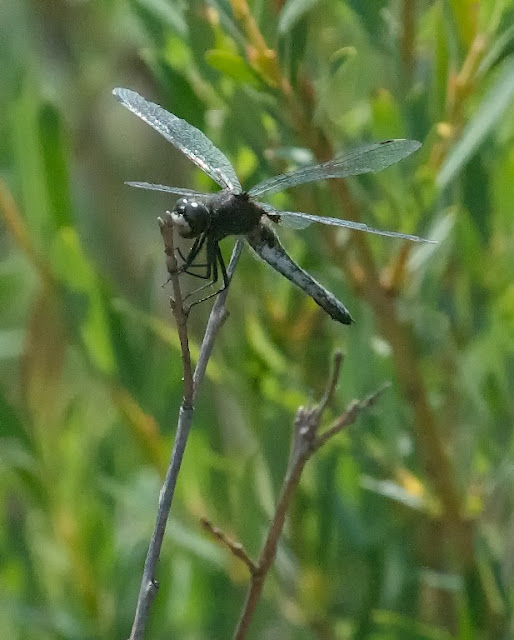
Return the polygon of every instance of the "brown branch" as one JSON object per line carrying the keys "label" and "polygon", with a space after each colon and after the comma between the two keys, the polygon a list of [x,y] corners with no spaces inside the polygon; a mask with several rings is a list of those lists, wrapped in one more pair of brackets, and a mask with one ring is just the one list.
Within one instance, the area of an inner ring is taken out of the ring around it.
{"label": "brown branch", "polygon": [[203,517],[201,520],[202,527],[225,546],[228,548],[231,553],[246,565],[252,575],[257,571],[257,567],[248,554],[241,543],[234,541],[227,537],[225,533],[220,528],[216,527],[207,519]]}
{"label": "brown branch", "polygon": [[241,25],[247,41],[246,46],[248,58],[253,67],[260,73],[262,79],[269,85],[275,87],[280,86],[283,92],[287,94],[291,94],[291,87],[289,81],[283,75],[280,68],[276,51],[268,46],[250,10],[247,0],[229,0],[235,17]]}
{"label": "brown branch", "polygon": [[272,522],[255,568],[251,573],[250,584],[242,611],[233,638],[235,640],[243,640],[246,636],[254,613],[261,595],[265,580],[275,558],[278,542],[283,529],[287,513],[299,484],[302,473],[306,463],[312,455],[332,437],[338,433],[345,427],[353,423],[361,412],[374,404],[386,387],[381,387],[377,392],[362,400],[352,402],[344,412],[324,434],[317,436],[323,414],[333,394],[340,376],[342,356],[339,352],[334,355],[333,372],[328,382],[324,396],[314,408],[299,408],[294,420],[291,453]]}
{"label": "brown branch", "polygon": [[412,77],[413,67],[415,32],[416,6],[415,0],[403,0],[402,5],[402,23],[401,46],[401,54],[403,66],[404,78],[404,87],[410,87]]}
{"label": "brown branch", "polygon": [[50,266],[39,254],[27,229],[27,225],[17,206],[12,194],[4,180],[0,180],[0,211],[5,221],[7,229],[21,250],[32,264],[42,281],[48,291],[54,290],[54,277]]}
{"label": "brown branch", "polygon": [[183,406],[192,407],[193,403],[194,388],[192,368],[191,360],[188,341],[187,326],[187,310],[184,308],[177,262],[175,254],[174,243],[174,224],[171,214],[168,210],[163,218],[158,218],[158,222],[164,245],[164,249],[166,256],[166,264],[173,290],[173,297],[170,301],[170,305],[177,322],[177,330],[179,335],[184,376],[184,393]]}
{"label": "brown branch", "polygon": [[334,355],[333,369],[332,374],[327,384],[327,387],[324,395],[318,405],[320,413],[323,413],[331,402],[333,398],[338,381],[339,380],[344,357],[342,352],[338,350]]}
{"label": "brown branch", "polygon": [[[168,517],[170,512],[178,476],[192,422],[194,409],[193,402],[207,365],[215,339],[227,315],[225,304],[228,288],[220,294],[212,308],[201,349],[197,366],[193,375],[187,335],[187,311],[184,306],[174,249],[174,224],[168,211],[163,218],[158,220],[167,258],[166,263],[173,289],[173,297],[171,301],[171,307],[176,320],[180,339],[184,384],[184,395],[179,412],[176,435],[170,461],[159,497],[157,517],[144,565],[143,573],[130,640],[143,640],[151,606],[156,596],[159,585],[155,577]],[[230,281],[242,249],[242,240],[238,240],[234,248],[227,272]]]}
{"label": "brown branch", "polygon": [[358,415],[364,410],[374,406],[385,391],[391,386],[391,382],[386,382],[378,389],[367,397],[359,401],[354,400],[338,418],[334,422],[329,428],[317,437],[313,446],[316,451],[320,448],[330,439],[336,435],[349,425],[353,423]]}

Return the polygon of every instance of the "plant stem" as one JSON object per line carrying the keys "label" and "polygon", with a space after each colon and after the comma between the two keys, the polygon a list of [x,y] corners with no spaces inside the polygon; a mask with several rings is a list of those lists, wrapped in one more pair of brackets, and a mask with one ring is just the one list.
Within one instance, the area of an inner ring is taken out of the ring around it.
{"label": "plant stem", "polygon": [[[176,435],[170,461],[159,497],[157,518],[145,561],[143,573],[130,640],[142,640],[149,616],[150,609],[157,593],[159,585],[155,577],[168,517],[170,512],[180,468],[192,423],[194,408],[193,403],[210,357],[215,339],[227,315],[225,304],[228,288],[219,295],[211,311],[195,372],[192,373],[187,331],[187,314],[184,308],[174,249],[173,238],[174,226],[169,214],[158,220],[165,248],[167,266],[172,282],[174,297],[170,303],[177,322],[177,328],[180,339],[184,379],[184,395],[179,412]],[[243,246],[243,240],[238,240],[234,248],[227,271],[229,282],[232,277]]]}

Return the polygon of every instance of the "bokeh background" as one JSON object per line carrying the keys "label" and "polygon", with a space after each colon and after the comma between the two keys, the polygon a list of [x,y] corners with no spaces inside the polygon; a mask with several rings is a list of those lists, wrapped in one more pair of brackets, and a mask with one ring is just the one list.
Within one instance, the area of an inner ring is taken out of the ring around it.
{"label": "bokeh background", "polygon": [[[204,515],[257,556],[286,466],[294,411],[321,396],[335,348],[346,352],[344,370],[331,411],[335,417],[352,398],[364,396],[389,379],[393,387],[351,429],[329,443],[307,467],[249,637],[265,639],[479,640],[513,638],[514,469],[512,424],[514,413],[514,5],[512,0],[318,0],[192,1],[158,0],[3,0],[0,7],[0,637],[48,640],[121,639],[129,636],[147,543],[154,524],[157,498],[171,449],[181,395],[181,365],[156,217],[174,204],[166,195],[129,189],[123,180],[143,180],[208,190],[216,186],[151,129],[121,107],[111,95],[113,86],[131,87],[202,129],[231,159],[245,185],[374,140],[408,136],[423,142],[420,152],[382,174],[298,188],[274,197],[276,206],[356,219],[383,228],[431,236],[438,245],[419,245],[320,227],[280,235],[295,258],[348,305],[357,322],[349,329],[331,320],[309,299],[245,250],[228,296],[230,316],[218,338],[198,402],[158,572],[161,587],[153,608],[148,638],[219,639],[232,636],[249,579],[243,566],[202,531],[198,520]],[[193,311],[189,323],[193,356],[197,353],[210,307],[208,302]],[[227,238],[222,249],[228,258],[233,242]]]}

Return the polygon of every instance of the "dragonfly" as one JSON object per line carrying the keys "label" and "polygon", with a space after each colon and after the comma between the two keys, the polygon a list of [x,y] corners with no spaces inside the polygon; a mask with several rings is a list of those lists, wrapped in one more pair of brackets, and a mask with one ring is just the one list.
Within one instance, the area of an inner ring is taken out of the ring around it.
{"label": "dragonfly", "polygon": [[[200,130],[156,104],[147,100],[136,92],[125,88],[115,88],[112,93],[122,105],[152,127],[222,188],[217,193],[205,193],[183,188],[144,182],[126,182],[132,187],[174,194],[179,197],[171,213],[172,220],[180,236],[194,240],[186,256],[178,251],[183,262],[177,271],[209,281],[191,294],[195,293],[217,284],[220,271],[223,283],[218,290],[193,303],[198,304],[218,294],[229,286],[229,279],[219,244],[226,236],[243,236],[258,256],[308,295],[335,320],[348,325],[354,320],[344,304],[292,259],[284,248],[270,223],[282,223],[298,229],[306,227],[314,222],[416,242],[434,242],[419,236],[372,228],[364,223],[294,211],[279,210],[269,204],[257,201],[262,197],[299,185],[315,181],[379,172],[405,158],[422,146],[418,141],[405,139],[392,139],[361,147],[346,155],[266,179],[248,190],[243,189],[232,165],[224,154]],[[206,257],[204,264],[197,261],[203,249]],[[199,273],[198,268],[203,268],[205,272]]]}

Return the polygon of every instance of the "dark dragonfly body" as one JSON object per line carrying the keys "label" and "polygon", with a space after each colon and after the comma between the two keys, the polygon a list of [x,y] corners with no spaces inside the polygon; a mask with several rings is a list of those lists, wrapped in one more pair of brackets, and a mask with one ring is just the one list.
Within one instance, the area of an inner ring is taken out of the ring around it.
{"label": "dark dragonfly body", "polygon": [[[237,193],[226,191],[202,203],[184,198],[178,201],[172,213],[172,217],[181,236],[198,238],[185,260],[183,269],[190,273],[189,268],[202,248],[206,244],[207,265],[212,265],[212,280],[217,281],[217,264],[220,265],[224,282],[226,278],[225,268],[218,242],[229,235],[244,235],[249,244],[259,256],[285,277],[305,291],[309,295],[334,319],[348,325],[353,321],[348,311],[341,302],[295,262],[284,249],[277,235],[266,220],[268,216],[264,210],[252,200],[247,192]],[[278,222],[280,217],[276,214],[274,222]]]}
{"label": "dark dragonfly body", "polygon": [[336,297],[296,263],[285,250],[279,240],[277,235],[269,225],[262,223],[246,236],[247,241],[258,255],[291,282],[299,287],[308,295],[334,319],[344,324],[351,324],[353,320],[348,310]]}
{"label": "dark dragonfly body", "polygon": [[[347,309],[338,299],[298,265],[286,252],[270,224],[283,222],[297,228],[307,227],[312,221],[416,241],[428,241],[416,236],[388,231],[373,229],[362,223],[304,213],[278,210],[268,204],[256,202],[255,198],[307,182],[379,171],[409,155],[419,147],[421,143],[410,140],[390,140],[360,148],[349,155],[265,180],[248,191],[243,191],[233,167],[221,151],[199,130],[153,103],[147,101],[138,94],[127,89],[116,89],[112,92],[123,105],[154,128],[224,189],[216,194],[207,194],[191,190],[141,182],[128,182],[131,186],[181,195],[171,214],[179,234],[185,238],[194,238],[194,242],[180,267],[180,271],[211,281],[197,292],[217,282],[220,268],[223,280],[222,289],[194,303],[198,303],[215,295],[229,284],[224,262],[219,246],[221,240],[230,235],[242,235],[257,254],[276,270],[302,289],[334,319],[344,324],[350,324],[352,319]],[[206,265],[197,264],[195,260],[204,248],[206,256]],[[206,272],[202,276],[192,269],[205,266]]]}

